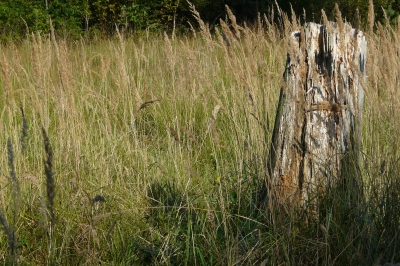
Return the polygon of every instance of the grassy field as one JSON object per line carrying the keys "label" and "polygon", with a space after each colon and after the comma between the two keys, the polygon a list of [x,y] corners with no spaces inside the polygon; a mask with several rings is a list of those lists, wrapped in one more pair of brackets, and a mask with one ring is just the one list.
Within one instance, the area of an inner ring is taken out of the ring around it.
{"label": "grassy field", "polygon": [[352,191],[329,190],[325,193],[316,193],[318,210],[258,208],[265,177],[270,141],[286,57],[287,33],[298,28],[297,24],[282,17],[282,25],[270,24],[265,17],[251,27],[238,27],[231,16],[230,27],[223,24],[215,34],[210,34],[204,25],[190,36],[177,36],[144,34],[133,36],[116,35],[115,39],[67,42],[50,35],[31,34],[21,43],[0,44],[0,146],[3,150],[0,160],[0,221],[3,227],[0,240],[0,260],[5,265],[304,265],[375,265],[380,263],[400,261],[400,160],[400,104],[400,27],[380,26],[366,27],[368,46],[366,97],[363,120],[362,183],[363,194],[357,202],[349,202],[348,196]]}

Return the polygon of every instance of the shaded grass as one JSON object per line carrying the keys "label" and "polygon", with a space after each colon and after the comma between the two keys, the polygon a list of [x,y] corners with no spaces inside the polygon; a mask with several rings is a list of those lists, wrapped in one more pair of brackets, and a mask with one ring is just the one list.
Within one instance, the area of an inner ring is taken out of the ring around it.
{"label": "shaded grass", "polygon": [[[71,43],[46,36],[34,34],[18,45],[10,44],[1,46],[0,107],[0,132],[16,144],[12,157],[19,180],[20,206],[13,228],[19,237],[19,264],[43,265],[47,264],[174,265],[371,265],[375,263],[399,261],[399,189],[398,112],[399,103],[398,80],[398,28],[376,25],[376,31],[369,34],[368,78],[363,130],[362,193],[350,186],[343,188],[331,187],[315,192],[317,207],[292,210],[259,208],[260,192],[264,184],[268,151],[286,56],[284,35],[299,26],[282,16],[282,25],[274,25],[266,17],[253,27],[233,25],[220,28],[211,38],[206,31],[173,39],[168,36],[118,36],[114,39]],[[0,242],[2,255],[12,244],[6,242],[11,231],[6,219],[17,209],[4,207],[15,198],[13,192],[5,188],[11,184],[3,170],[0,177],[0,206],[4,206],[1,220],[5,235]],[[9,169],[9,159],[4,155],[0,159],[0,169]],[[4,151],[10,146],[4,136],[0,141]],[[349,200],[356,193],[361,197]]]}

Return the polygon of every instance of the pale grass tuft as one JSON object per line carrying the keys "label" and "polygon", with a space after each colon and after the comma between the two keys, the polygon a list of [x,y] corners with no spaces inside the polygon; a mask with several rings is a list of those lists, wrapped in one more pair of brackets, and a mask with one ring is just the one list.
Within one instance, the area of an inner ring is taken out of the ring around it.
{"label": "pale grass tuft", "polygon": [[373,0],[371,0],[369,1],[368,16],[368,24],[369,34],[371,34],[373,33],[373,29],[375,24],[375,16]]}
{"label": "pale grass tuft", "polygon": [[61,41],[58,45],[59,55],[59,59],[60,65],[58,66],[60,70],[60,75],[62,80],[62,84],[64,84],[66,90],[68,90],[68,93],[72,93],[72,92],[75,88],[75,81],[73,77],[71,62],[69,58],[69,51],[68,46],[66,41]]}
{"label": "pale grass tuft", "polygon": [[61,64],[59,48],[58,42],[57,42],[54,29],[51,18],[49,21],[50,27],[50,35],[55,53],[56,57],[57,67],[62,90],[65,91],[66,89],[63,78],[61,68],[62,68]]}
{"label": "pale grass tuft", "polygon": [[[29,39],[31,43],[32,47],[30,52],[33,69],[36,78],[32,80],[34,84],[35,89],[40,89],[44,93],[49,93],[55,91],[54,87],[55,85],[50,77],[52,66],[53,55],[52,42],[51,38],[43,38],[42,34],[36,33],[32,33]],[[59,89],[57,87],[57,92]]]}
{"label": "pale grass tuft", "polygon": [[[281,33],[276,28],[276,23],[275,25],[272,19],[270,23],[270,20],[265,13],[263,16],[266,26],[267,35],[271,41],[276,41],[279,37]],[[273,11],[271,11],[272,15],[270,16],[273,16]]]}
{"label": "pale grass tuft", "polygon": [[296,14],[293,9],[292,5],[290,3],[291,13],[291,22],[293,30],[298,30],[300,27],[300,20],[297,19]]}
{"label": "pale grass tuft", "polygon": [[323,23],[326,27],[330,27],[330,24],[328,19],[324,10],[321,10],[322,21]]}
{"label": "pale grass tuft", "polygon": [[226,36],[224,32],[221,34],[220,30],[217,27],[215,30],[215,33],[217,37],[218,41],[221,46],[221,48],[222,46],[227,53],[228,53],[228,51],[227,47],[231,46],[230,45],[230,43]]}
{"label": "pale grass tuft", "polygon": [[4,53],[3,51],[1,61],[0,60],[0,65],[2,76],[3,85],[5,93],[5,97],[2,99],[7,102],[12,102],[13,100],[13,92],[12,94],[13,88],[12,90],[11,74],[12,70],[8,61]]}
{"label": "pale grass tuft", "polygon": [[190,27],[190,29],[192,33],[194,38],[196,38],[197,37],[196,32],[196,31],[193,26],[190,22],[189,20],[188,23]]}
{"label": "pale grass tuft", "polygon": [[211,34],[209,28],[203,21],[200,16],[199,12],[198,12],[193,4],[187,0],[187,2],[189,6],[189,8],[194,17],[199,24],[201,35],[206,41],[211,41]]}
{"label": "pale grass tuft", "polygon": [[118,87],[120,88],[115,96],[117,102],[120,99],[129,95],[132,100],[132,97],[136,106],[139,106],[142,101],[142,97],[138,87],[136,86],[135,81],[130,75],[131,59],[128,55],[126,51],[127,49],[126,40],[122,34],[116,29],[119,42],[119,47],[113,47],[114,52],[119,58],[116,63],[117,63],[119,73],[114,73],[114,80]]}
{"label": "pale grass tuft", "polygon": [[287,13],[283,12],[279,7],[276,1],[275,2],[276,6],[279,14],[278,19],[280,27],[283,27],[284,31],[284,32],[282,35],[286,37],[290,35],[293,30],[292,24],[289,19]]}
{"label": "pale grass tuft", "polygon": [[168,60],[171,71],[175,72],[175,59],[176,57],[170,40],[166,32],[164,32],[165,49],[165,53]]}
{"label": "pale grass tuft", "polygon": [[[42,62],[43,58],[41,58],[42,50],[42,44],[41,35],[39,34],[32,33],[31,37],[32,43],[32,58],[33,68],[36,76],[39,77],[43,74],[42,67]],[[43,87],[41,83],[42,79],[40,77],[37,81],[38,87]]]}
{"label": "pale grass tuft", "polygon": [[342,17],[341,12],[337,3],[335,3],[335,19],[337,24],[338,22],[339,30],[341,35],[344,36],[344,22]]}
{"label": "pale grass tuft", "polygon": [[277,1],[278,0],[275,0],[275,6],[278,12],[278,17],[282,17],[286,15],[285,12],[282,11]]}
{"label": "pale grass tuft", "polygon": [[220,18],[220,23],[222,30],[222,37],[223,41],[227,47],[231,46],[231,43],[235,41],[236,41],[236,39],[232,33],[228,25],[221,19]]}
{"label": "pale grass tuft", "polygon": [[110,68],[111,62],[109,58],[105,57],[104,56],[100,54],[101,66],[100,71],[101,69],[101,79],[102,83],[105,83],[107,79],[107,76],[110,70]]}
{"label": "pale grass tuft", "polygon": [[383,8],[385,7],[381,7],[383,15],[384,15],[385,23],[385,27],[391,27],[390,19],[388,17],[385,9]]}
{"label": "pale grass tuft", "polygon": [[214,121],[217,119],[217,115],[221,107],[221,106],[217,104],[213,109],[212,112],[212,117]]}
{"label": "pale grass tuft", "polygon": [[235,36],[238,39],[240,39],[240,32],[242,29],[243,28],[239,26],[236,21],[236,17],[234,16],[232,12],[229,8],[228,5],[225,5],[225,8],[227,12],[230,21],[231,21]]}

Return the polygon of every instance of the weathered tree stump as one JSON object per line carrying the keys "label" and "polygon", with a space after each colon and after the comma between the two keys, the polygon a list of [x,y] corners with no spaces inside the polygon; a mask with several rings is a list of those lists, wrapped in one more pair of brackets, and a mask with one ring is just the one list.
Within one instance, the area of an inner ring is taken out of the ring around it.
{"label": "weathered tree stump", "polygon": [[284,74],[285,83],[281,90],[279,103],[272,140],[268,163],[267,189],[269,198],[274,198],[274,202],[296,204],[303,203],[309,199],[309,195],[318,187],[334,182],[343,181],[351,164],[356,169],[359,162],[358,154],[361,140],[361,126],[364,92],[362,85],[365,78],[365,70],[367,42],[363,33],[347,24],[330,22],[326,26],[313,23],[305,24],[303,30],[292,33],[287,58],[286,70]]}

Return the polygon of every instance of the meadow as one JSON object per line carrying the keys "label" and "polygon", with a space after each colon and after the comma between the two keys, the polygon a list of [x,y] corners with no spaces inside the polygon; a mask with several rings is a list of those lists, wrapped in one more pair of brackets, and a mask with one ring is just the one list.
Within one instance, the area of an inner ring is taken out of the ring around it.
{"label": "meadow", "polygon": [[150,33],[128,34],[116,31],[115,38],[68,41],[51,34],[32,33],[19,43],[8,42],[0,45],[0,145],[3,151],[0,157],[0,221],[3,229],[0,234],[0,260],[5,265],[319,265],[376,265],[388,262],[400,262],[400,181],[398,177],[400,170],[400,108],[400,25],[382,25],[371,20],[364,26],[368,44],[366,95],[363,118],[362,163],[362,196],[355,202],[350,200],[352,189],[341,191],[333,188],[314,195],[318,208],[267,208],[260,204],[279,93],[283,83],[288,33],[300,27],[296,19],[281,15],[279,23],[273,23],[272,16],[261,16],[253,26],[237,25],[232,15],[212,34],[198,16],[199,28],[186,36]]}

